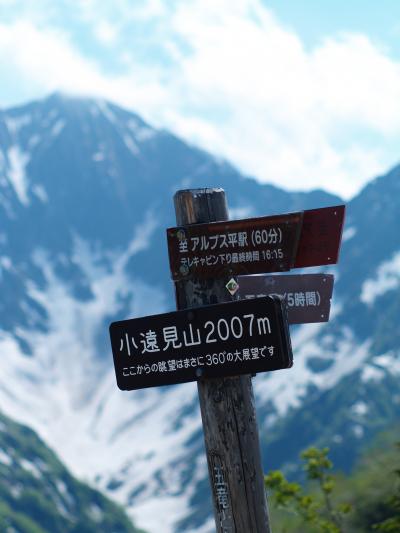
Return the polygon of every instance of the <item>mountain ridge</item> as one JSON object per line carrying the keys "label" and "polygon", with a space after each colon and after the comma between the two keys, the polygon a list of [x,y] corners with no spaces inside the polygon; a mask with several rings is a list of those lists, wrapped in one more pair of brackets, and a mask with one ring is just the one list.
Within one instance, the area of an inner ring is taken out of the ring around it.
{"label": "mountain ridge", "polygon": [[3,532],[20,531],[26,533],[93,533],[101,530],[116,533],[146,533],[132,525],[122,510],[98,492],[73,478],[55,455],[37,436],[31,429],[13,422],[0,413],[0,527]]}

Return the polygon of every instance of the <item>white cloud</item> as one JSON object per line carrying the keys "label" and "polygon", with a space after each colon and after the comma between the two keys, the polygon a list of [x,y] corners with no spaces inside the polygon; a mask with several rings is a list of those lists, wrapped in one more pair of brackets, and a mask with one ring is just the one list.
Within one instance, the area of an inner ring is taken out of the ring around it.
{"label": "white cloud", "polygon": [[90,85],[96,81],[101,83],[101,78],[97,73],[95,65],[87,60],[83,59],[73,47],[63,33],[49,29],[44,31],[40,30],[31,23],[26,21],[22,21],[11,25],[0,25],[0,56],[2,64],[14,69],[17,79],[28,81],[35,87],[43,90],[50,91],[60,88],[68,90],[74,88],[79,91],[85,88],[90,91]]}
{"label": "white cloud", "polygon": [[118,31],[117,27],[102,19],[95,27],[95,35],[99,41],[105,44],[110,44],[114,43],[117,36]]}
{"label": "white cloud", "polygon": [[5,71],[12,70],[15,78],[16,85],[29,86],[34,94],[41,91],[48,93],[59,89],[70,93],[105,97],[130,107],[136,104],[140,110],[142,105],[144,110],[153,108],[162,100],[165,104],[165,96],[164,91],[157,79],[153,80],[145,76],[142,81],[131,75],[112,78],[104,75],[94,61],[83,57],[63,32],[50,29],[40,29],[27,21],[22,21],[9,25],[0,25],[0,63]]}
{"label": "white cloud", "polygon": [[[80,7],[97,38],[107,45],[115,44],[117,27],[122,36],[122,26],[132,34],[153,20],[145,39],[115,52],[126,72],[113,78],[105,73],[104,65],[85,58],[65,35],[50,28],[40,30],[31,23],[22,22],[0,27],[0,62],[6,62],[19,79],[28,80],[37,90],[50,91],[57,88],[80,93],[100,95],[134,109],[156,125],[169,128],[217,154],[226,157],[246,172],[286,188],[308,189],[314,187],[322,187],[347,197],[353,194],[369,179],[395,163],[386,145],[393,144],[400,131],[400,64],[392,59],[364,35],[347,34],[327,39],[314,49],[306,50],[298,35],[283,26],[258,0],[191,0],[173,3],[170,7],[158,0],[137,4],[134,10],[127,0],[117,1],[112,21],[106,19],[103,11],[96,17],[96,9],[102,8],[96,0],[81,0]],[[140,53],[139,45],[155,50],[157,57]],[[164,64],[159,57],[169,58]]]}
{"label": "white cloud", "polygon": [[[281,26],[257,1],[235,3],[235,9],[227,2],[222,0],[218,2],[219,11],[204,1],[186,4],[178,10],[174,19],[174,29],[189,43],[193,53],[182,60],[182,72],[187,94],[192,95],[191,107],[201,106],[216,110],[216,118],[208,120],[219,130],[219,142],[211,141],[206,145],[226,155],[245,169],[263,179],[271,179],[283,186],[305,188],[322,184],[329,189],[349,196],[366,180],[389,164],[383,153],[385,135],[394,135],[400,128],[400,66],[387,58],[364,36],[344,35],[340,41],[328,40],[315,50],[307,53],[298,37]],[[383,137],[381,145],[372,150],[355,136],[344,144],[341,140],[349,127],[371,131]],[[228,118],[220,123],[220,113]],[[207,138],[199,139],[203,144],[207,143]]]}

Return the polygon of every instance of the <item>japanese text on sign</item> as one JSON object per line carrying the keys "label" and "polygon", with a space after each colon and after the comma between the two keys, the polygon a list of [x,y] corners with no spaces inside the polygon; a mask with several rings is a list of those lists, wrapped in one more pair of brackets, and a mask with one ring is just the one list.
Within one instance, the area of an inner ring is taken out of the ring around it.
{"label": "japanese text on sign", "polygon": [[233,533],[234,529],[232,514],[232,507],[230,499],[228,483],[227,484],[224,468],[220,464],[214,464],[213,471],[213,488],[215,495],[215,499],[217,507],[218,519],[222,533]]}
{"label": "japanese text on sign", "polygon": [[237,292],[238,297],[242,299],[250,299],[262,297],[269,295],[279,295],[284,299],[288,312],[288,320],[290,324],[301,323],[325,322],[329,320],[330,304],[332,295],[334,278],[329,274],[302,274],[300,275],[270,275],[238,276],[238,281],[234,287]]}
{"label": "japanese text on sign", "polygon": [[[270,295],[277,295],[282,297],[287,303],[288,307],[301,307],[316,306],[320,305],[321,299],[321,294],[317,291],[311,291],[305,292],[299,291],[301,292],[292,292],[277,294],[279,293],[270,293]],[[268,293],[262,293],[255,295],[246,295],[245,297],[249,299],[257,297],[264,297],[268,295]]]}
{"label": "japanese text on sign", "polygon": [[122,389],[138,388],[155,385],[195,380],[200,377],[237,374],[291,367],[291,350],[286,320],[281,300],[269,297],[252,302],[246,301],[234,302],[167,314],[118,322],[111,325],[110,330],[114,360],[118,384]]}
{"label": "japanese text on sign", "polygon": [[218,234],[214,235],[200,235],[186,239],[184,230],[178,235],[179,243],[179,249],[180,253],[186,253],[189,251],[193,252],[198,251],[217,250],[241,248],[248,247],[250,240],[253,247],[262,244],[273,244],[282,243],[283,233],[281,227],[272,227],[257,230]]}
{"label": "japanese text on sign", "polygon": [[[226,341],[233,338],[238,339],[242,338],[243,336],[264,335],[271,333],[271,327],[270,320],[266,317],[255,317],[254,312],[240,316],[233,316],[229,322],[224,318],[220,318],[217,322],[210,320],[206,321],[202,328],[193,328],[193,324],[188,324],[187,329],[180,330],[175,326],[170,326],[162,328],[162,335],[152,329],[139,333],[141,347],[139,349],[134,337],[126,333],[121,337],[120,344],[120,353],[125,349],[128,356],[134,355],[136,353],[144,354],[165,351],[171,348],[178,349],[183,346],[188,347],[199,345],[203,343],[210,344],[217,342],[217,340]],[[158,341],[159,335],[162,340]]]}
{"label": "japanese text on sign", "polygon": [[168,244],[171,268],[173,279],[180,279],[191,275],[204,278],[217,276],[225,271],[231,273],[253,273],[267,271],[282,271],[289,270],[294,264],[301,227],[302,213],[292,213],[283,217],[279,216],[257,218],[219,223],[201,224],[193,225],[181,228],[171,228],[167,230]]}

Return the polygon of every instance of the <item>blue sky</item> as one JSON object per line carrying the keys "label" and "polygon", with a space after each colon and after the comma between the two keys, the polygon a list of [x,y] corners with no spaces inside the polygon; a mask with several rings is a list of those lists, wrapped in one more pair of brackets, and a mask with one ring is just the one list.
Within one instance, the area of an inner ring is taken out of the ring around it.
{"label": "blue sky", "polygon": [[155,126],[169,129],[193,143],[231,161],[245,173],[286,188],[307,190],[322,187],[349,199],[370,179],[399,162],[400,106],[400,2],[392,0],[368,1],[224,0],[188,0],[182,1],[146,0],[75,0],[0,0],[0,106],[4,108],[44,96],[56,90],[108,99],[137,112]]}

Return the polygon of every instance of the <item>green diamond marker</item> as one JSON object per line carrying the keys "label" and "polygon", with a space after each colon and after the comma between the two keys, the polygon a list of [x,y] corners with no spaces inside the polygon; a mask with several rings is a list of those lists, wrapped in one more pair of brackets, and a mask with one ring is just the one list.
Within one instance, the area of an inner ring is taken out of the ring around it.
{"label": "green diamond marker", "polygon": [[231,278],[226,285],[226,287],[229,292],[232,296],[236,293],[239,288],[239,285],[234,278]]}

